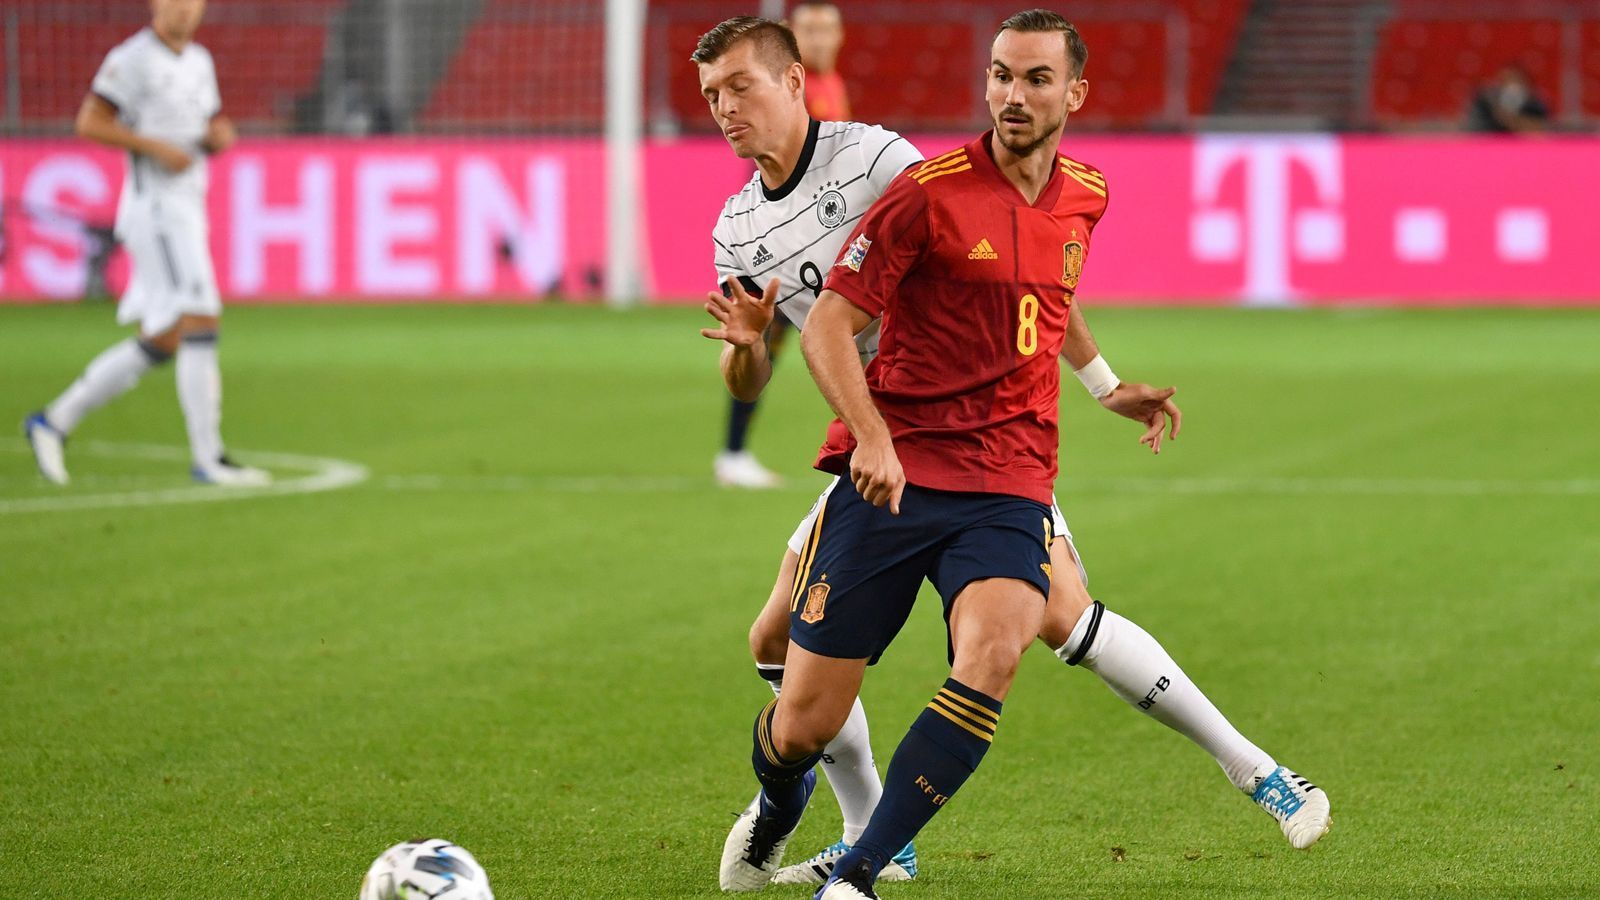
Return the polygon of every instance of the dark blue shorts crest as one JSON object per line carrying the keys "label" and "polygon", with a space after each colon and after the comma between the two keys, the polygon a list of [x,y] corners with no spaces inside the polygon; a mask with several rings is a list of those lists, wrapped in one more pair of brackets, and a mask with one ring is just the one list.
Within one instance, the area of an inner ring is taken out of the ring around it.
{"label": "dark blue shorts crest", "polygon": [[848,478],[842,478],[824,500],[801,554],[791,602],[791,639],[805,649],[827,657],[877,660],[905,624],[923,579],[929,579],[942,597],[947,621],[956,596],[971,582],[986,578],[1013,578],[1031,583],[1047,599],[1050,585],[1049,545],[1053,537],[1051,508],[1038,502],[1009,495],[944,492],[907,485],[898,517],[863,500]]}

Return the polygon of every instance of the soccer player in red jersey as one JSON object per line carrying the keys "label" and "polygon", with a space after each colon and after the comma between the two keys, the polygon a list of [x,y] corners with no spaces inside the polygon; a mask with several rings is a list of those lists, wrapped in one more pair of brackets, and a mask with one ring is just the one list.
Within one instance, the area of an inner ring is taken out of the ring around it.
{"label": "soccer player in red jersey", "polygon": [[848,121],[851,116],[846,84],[837,68],[837,60],[845,40],[840,9],[832,2],[801,2],[791,10],[789,23],[797,42],[805,69],[805,105],[811,117],[819,121]]}
{"label": "soccer player in red jersey", "polygon": [[[1178,427],[1170,391],[1119,383],[1104,365],[1073,298],[1094,226],[1105,208],[1105,180],[1096,170],[1057,154],[1064,119],[1085,100],[1082,41],[1059,14],[1036,10],[1009,18],[996,37],[987,93],[996,130],[901,175],[862,221],[838,260],[802,339],[818,385],[858,441],[825,447],[818,467],[848,473],[819,509],[797,578],[784,694],[757,719],[753,763],[763,787],[757,812],[741,819],[729,840],[777,856],[805,808],[817,754],[845,718],[865,670],[900,630],[924,576],[934,583],[944,600],[950,635],[951,678],[915,722],[890,763],[883,796],[869,824],[817,895],[824,899],[872,897],[877,871],[934,815],[974,770],[992,740],[1020,654],[1040,628],[1050,587],[1051,487],[1056,475],[1058,354],[1066,358],[1097,397],[1123,396],[1115,410],[1153,425],[1143,440],[1157,449],[1169,415]],[[884,323],[880,356],[862,374],[851,339],[880,315]],[[1288,801],[1304,805],[1313,786],[1290,784],[1273,772]]]}

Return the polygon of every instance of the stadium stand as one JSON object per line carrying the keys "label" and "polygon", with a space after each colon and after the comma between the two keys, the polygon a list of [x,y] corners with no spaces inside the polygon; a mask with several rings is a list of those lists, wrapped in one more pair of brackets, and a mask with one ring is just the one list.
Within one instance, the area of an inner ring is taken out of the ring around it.
{"label": "stadium stand", "polygon": [[[98,0],[9,0],[0,13],[0,25],[15,34],[0,44],[16,46],[16,59],[0,58],[0,71],[8,72],[22,88],[16,92],[18,108],[5,110],[4,118],[20,131],[44,130],[70,122],[107,51],[148,22],[146,7],[138,3],[110,3]],[[297,0],[293,3],[213,3],[200,39],[219,61],[219,80],[227,110],[245,128],[260,131],[280,130],[286,124],[294,96],[307,89],[319,72],[328,22],[343,0]]]}
{"label": "stadium stand", "polygon": [[1588,117],[1600,113],[1600,7],[1577,0],[1541,0],[1537,2],[1479,2],[1475,3],[1396,2],[1392,17],[1382,28],[1373,68],[1371,103],[1375,122],[1385,126],[1460,121],[1475,90],[1509,64],[1526,70],[1537,92],[1555,114],[1575,108]]}

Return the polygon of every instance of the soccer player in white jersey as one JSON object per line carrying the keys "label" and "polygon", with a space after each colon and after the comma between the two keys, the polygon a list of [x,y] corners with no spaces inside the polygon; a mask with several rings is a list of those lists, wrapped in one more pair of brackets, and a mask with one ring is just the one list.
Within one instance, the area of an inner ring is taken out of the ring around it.
{"label": "soccer player in white jersey", "polygon": [[76,129],[80,137],[127,151],[126,173],[117,211],[116,233],[132,259],[132,276],[118,307],[119,324],[139,323],[138,334],[103,351],[59,397],[26,420],[24,427],[42,476],[61,485],[70,481],[64,458],[65,441],[88,413],[133,388],[147,371],[176,357],[177,393],[187,428],[193,464],[190,473],[198,482],[237,487],[261,486],[271,481],[266,471],[236,464],[226,456],[220,434],[221,382],[216,354],[221,304],[208,247],[206,155],[224,151],[235,141],[235,129],[223,112],[211,53],[192,40],[205,11],[205,0],[151,0],[152,23],[114,48],[105,58],[77,115]]}
{"label": "soccer player in white jersey", "polygon": [[[703,35],[694,54],[703,94],[720,129],[738,157],[755,159],[759,170],[746,187],[728,200],[713,231],[716,269],[723,291],[708,293],[706,308],[719,322],[701,334],[724,343],[720,366],[731,394],[746,399],[758,396],[772,373],[764,342],[774,315],[780,312],[801,327],[852,225],[900,171],[922,159],[904,138],[873,125],[812,122],[803,105],[804,74],[790,33],[776,22],[736,16]],[[1327,794],[1277,762],[1238,732],[1146,631],[1092,599],[1069,531],[1057,505],[1051,554],[1053,571],[1081,576],[1054,578],[1040,639],[1068,665],[1088,668],[1129,705],[1184,735],[1211,754],[1233,784],[1272,815],[1293,847],[1307,849],[1327,831],[1330,819]],[[845,821],[841,840],[802,863],[778,870],[785,835],[731,841],[725,846],[722,887],[731,890],[756,890],[772,878],[781,883],[822,883],[867,823],[882,791],[873,763],[865,714],[858,700],[821,759]],[[817,511],[814,506],[790,540],[768,601],[751,628],[750,645],[759,672],[777,694],[781,687],[799,552]],[[1168,390],[1118,382],[1100,358],[1076,373],[1104,407],[1147,426],[1140,442],[1158,453],[1169,418],[1176,435],[1178,412]],[[915,857],[908,846],[878,880],[904,880],[915,876]],[[877,327],[870,325],[857,342],[864,363],[876,353]]]}

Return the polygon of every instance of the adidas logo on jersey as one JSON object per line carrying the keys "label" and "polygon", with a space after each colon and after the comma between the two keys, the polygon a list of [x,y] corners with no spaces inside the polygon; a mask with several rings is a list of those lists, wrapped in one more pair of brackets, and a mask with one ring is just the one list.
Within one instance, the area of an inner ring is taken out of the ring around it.
{"label": "adidas logo on jersey", "polygon": [[985,238],[980,240],[976,246],[969,253],[969,259],[978,260],[994,260],[998,259],[998,255],[988,240]]}
{"label": "adidas logo on jersey", "polygon": [[773,261],[774,255],[762,244],[758,244],[757,250],[752,260],[752,264],[757,267],[764,266]]}

